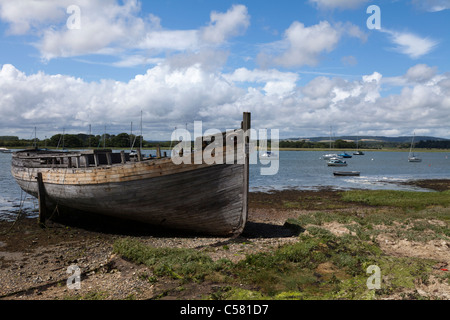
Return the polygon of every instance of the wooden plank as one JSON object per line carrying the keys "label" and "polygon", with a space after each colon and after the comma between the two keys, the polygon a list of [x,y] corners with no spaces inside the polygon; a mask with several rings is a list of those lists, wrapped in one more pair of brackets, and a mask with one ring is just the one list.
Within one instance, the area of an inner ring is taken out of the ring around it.
{"label": "wooden plank", "polygon": [[45,226],[46,217],[47,213],[46,208],[46,202],[45,200],[46,196],[45,189],[42,176],[42,173],[39,172],[36,179],[37,179],[38,193],[39,212],[38,223],[41,227]]}

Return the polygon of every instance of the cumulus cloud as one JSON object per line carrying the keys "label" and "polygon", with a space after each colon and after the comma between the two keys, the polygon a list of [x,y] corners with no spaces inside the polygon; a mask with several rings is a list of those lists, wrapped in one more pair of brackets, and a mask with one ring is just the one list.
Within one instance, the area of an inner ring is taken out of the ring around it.
{"label": "cumulus cloud", "polygon": [[[42,0],[38,1],[26,0],[11,1],[7,0],[0,0],[0,18],[9,24],[9,33],[17,35],[31,34],[37,38],[34,44],[39,50],[42,58],[48,60],[60,57],[69,57],[93,54],[102,54],[120,56],[126,61],[121,65],[129,65],[134,59],[123,58],[128,52],[139,50],[148,55],[150,51],[155,59],[160,52],[173,51],[198,51],[204,46],[220,46],[233,37],[242,34],[249,27],[250,19],[246,7],[242,5],[234,5],[225,13],[215,12],[211,13],[209,26],[188,30],[169,30],[162,27],[160,18],[152,14],[141,18],[141,9],[139,0],[125,0],[121,2],[114,0]],[[69,29],[66,22],[71,17],[67,12],[67,8],[72,5],[77,6],[80,10],[80,29]],[[134,51],[133,56],[141,56]]]}
{"label": "cumulus cloud", "polygon": [[395,50],[410,57],[410,58],[415,59],[419,58],[427,54],[433,50],[439,43],[438,41],[432,39],[426,38],[421,37],[415,34],[408,32],[400,32],[384,29],[379,30],[388,34],[391,40],[396,46],[394,49]]}
{"label": "cumulus cloud", "polygon": [[262,66],[274,65],[286,67],[293,67],[306,65],[313,66],[317,65],[323,53],[330,52],[334,50],[343,35],[347,35],[358,38],[364,42],[367,36],[356,26],[350,23],[339,23],[333,26],[327,21],[322,21],[318,24],[307,27],[302,22],[294,21],[291,25],[285,32],[282,40],[266,45],[263,51],[259,54],[257,59]]}
{"label": "cumulus cloud", "polygon": [[[127,132],[130,121],[137,122],[143,110],[144,136],[148,139],[168,139],[175,126],[183,126],[197,120],[204,120],[204,128],[229,129],[238,126],[244,111],[252,112],[253,128],[279,128],[281,137],[291,137],[297,134],[310,135],[321,128],[326,132],[331,123],[340,134],[409,134],[415,129],[419,130],[421,126],[429,128],[436,135],[448,136],[448,128],[438,124],[450,123],[450,73],[439,74],[435,68],[420,64],[411,68],[398,77],[404,81],[397,93],[386,95],[385,91],[390,84],[377,71],[355,80],[348,80],[340,77],[319,76],[303,84],[298,74],[271,69],[267,70],[240,68],[228,74],[206,68],[199,63],[191,65],[162,63],[126,82],[107,80],[91,82],[69,76],[51,75],[41,72],[27,75],[8,63],[0,67],[0,135],[15,133],[28,138],[36,125],[40,136],[61,133],[63,128],[70,133],[86,132],[90,123],[94,131],[102,133],[105,125],[110,133]],[[412,129],[411,123],[417,127]]]}
{"label": "cumulus cloud", "polygon": [[243,5],[235,5],[225,13],[212,12],[210,18],[210,24],[206,27],[201,30],[201,36],[204,41],[211,43],[222,43],[232,36],[236,36],[242,34],[247,29],[250,24],[250,17],[247,8]]}
{"label": "cumulus cloud", "polygon": [[408,81],[419,82],[424,82],[428,81],[433,78],[436,74],[437,72],[437,68],[435,67],[430,67],[425,64],[419,64],[414,66],[409,69],[408,70],[405,76],[405,77]]}

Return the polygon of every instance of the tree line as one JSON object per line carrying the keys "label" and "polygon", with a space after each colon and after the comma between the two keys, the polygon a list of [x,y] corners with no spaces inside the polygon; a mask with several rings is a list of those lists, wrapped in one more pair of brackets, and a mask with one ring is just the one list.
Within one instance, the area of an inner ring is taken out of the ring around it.
{"label": "tree line", "polygon": [[[36,139],[20,139],[15,136],[0,136],[0,147],[14,148],[12,147],[25,148],[35,147],[44,148],[121,148],[125,149],[138,148],[140,145],[141,136],[125,133],[121,133],[116,135],[110,134],[99,135],[77,134],[57,134],[47,139],[42,140]],[[279,148],[303,148],[307,149],[318,148],[329,148],[329,142],[315,142],[304,140],[283,140],[279,142]],[[423,140],[416,143],[414,147],[418,149],[450,149],[450,140]],[[377,142],[376,144],[372,143],[360,143],[359,147],[364,149],[371,148],[380,148],[387,147],[403,149],[409,148],[411,144],[405,143],[399,143]],[[154,148],[158,146],[167,148],[175,146],[177,142],[163,141],[159,142],[142,140],[142,144],[143,148]],[[355,142],[338,139],[332,142],[332,147],[338,149],[356,149],[357,146]],[[270,141],[266,141],[269,148],[270,146]]]}
{"label": "tree line", "polygon": [[[282,148],[329,148],[331,143],[327,142],[315,142],[303,140],[294,141],[292,140],[286,140],[284,141],[280,141],[279,143],[279,147]],[[342,149],[356,149],[357,147],[356,143],[354,142],[350,142],[340,139],[337,140],[332,142],[332,146],[333,148]]]}
{"label": "tree line", "polygon": [[[18,137],[10,136],[0,136],[0,146],[8,147],[31,148],[33,147],[44,148],[121,148],[128,149],[140,147],[141,141],[141,136],[125,133],[121,133],[116,135],[110,134],[99,135],[77,134],[57,134],[49,138],[41,140],[39,139],[19,139]],[[142,148],[152,148],[158,145],[162,147],[170,147],[171,142],[150,142],[142,139]]]}

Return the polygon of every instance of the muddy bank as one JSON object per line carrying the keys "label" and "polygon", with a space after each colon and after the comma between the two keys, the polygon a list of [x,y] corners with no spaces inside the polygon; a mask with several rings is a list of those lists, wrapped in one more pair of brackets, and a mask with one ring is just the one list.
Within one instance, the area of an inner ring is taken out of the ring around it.
{"label": "muddy bank", "polygon": [[443,179],[437,180],[427,179],[423,179],[425,180],[421,180],[409,181],[402,184],[416,186],[422,188],[428,189],[436,191],[443,191],[450,190],[450,179]]}
{"label": "muddy bank", "polygon": [[[113,245],[116,240],[131,237],[155,247],[190,248],[205,252],[214,260],[225,258],[233,262],[241,261],[249,254],[265,251],[269,252],[283,245],[298,241],[298,233],[285,225],[286,220],[316,211],[338,212],[347,211],[366,213],[369,208],[361,204],[345,203],[341,200],[339,191],[328,189],[315,191],[305,191],[287,190],[268,193],[251,193],[249,197],[249,221],[243,233],[235,239],[188,234],[155,228],[140,224],[110,219],[106,221],[101,217],[60,217],[55,221],[47,221],[45,228],[39,228],[36,219],[21,218],[14,223],[0,221],[0,299],[9,300],[98,299],[158,299],[179,299],[198,300],[209,296],[225,284],[212,283],[208,282],[183,284],[181,291],[179,281],[168,279],[157,281],[149,281],[152,271],[142,265],[136,265],[121,258],[113,253]],[[411,243],[386,236],[380,236],[385,251],[397,255],[411,255],[421,252],[421,244]],[[447,268],[449,244],[437,241],[424,244],[423,252],[436,253],[436,257],[442,261],[441,268]],[[450,180],[431,181],[419,181],[420,185],[431,189],[450,190]],[[81,286],[79,290],[72,289],[66,284],[77,284],[74,269],[68,268],[75,265],[80,272]],[[343,226],[335,223],[323,226],[338,234],[348,232]],[[439,296],[445,299],[445,295]]]}
{"label": "muddy bank", "polygon": [[[259,205],[259,209],[249,208],[249,220],[243,233],[234,239],[191,234],[157,228],[146,225],[96,216],[69,216],[59,217],[54,220],[47,220],[45,228],[40,228],[36,219],[22,218],[14,222],[0,222],[0,299],[7,299],[115,299],[169,299],[173,298],[198,299],[212,292],[215,286],[211,284],[204,284],[178,292],[171,293],[180,285],[171,280],[154,284],[148,282],[145,277],[152,272],[145,267],[130,263],[113,254],[113,245],[116,240],[129,237],[136,238],[156,247],[166,247],[193,248],[207,252],[215,260],[225,258],[235,261],[245,258],[246,254],[267,250],[296,240],[296,234],[290,229],[282,226],[288,217],[296,215],[291,212],[275,210],[269,204],[263,208]],[[82,290],[70,290],[67,286],[67,279],[75,274],[68,271],[69,266],[80,267]],[[253,201],[258,202],[264,195],[252,195]],[[273,202],[278,201],[278,196],[273,195]]]}

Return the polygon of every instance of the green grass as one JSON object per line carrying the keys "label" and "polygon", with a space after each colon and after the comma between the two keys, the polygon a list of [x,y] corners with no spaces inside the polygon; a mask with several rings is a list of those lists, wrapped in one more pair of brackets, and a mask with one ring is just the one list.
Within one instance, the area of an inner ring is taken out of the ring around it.
{"label": "green grass", "polygon": [[[342,199],[347,202],[368,204],[368,206],[350,206],[344,210],[335,210],[310,212],[287,220],[285,225],[298,233],[298,242],[267,251],[248,255],[241,261],[234,263],[227,259],[213,261],[206,253],[192,249],[154,248],[134,239],[123,239],[115,242],[114,251],[130,261],[147,265],[154,273],[146,276],[153,283],[165,277],[181,280],[182,283],[189,282],[201,283],[206,280],[218,283],[218,289],[208,297],[212,299],[230,299],[235,300],[270,299],[295,300],[306,299],[378,299],[386,297],[394,293],[407,299],[423,299],[415,290],[416,282],[427,283],[437,261],[410,257],[391,256],[382,251],[376,238],[381,234],[397,239],[418,242],[425,242],[435,239],[450,241],[450,218],[450,192],[420,192],[386,191],[347,191],[341,193]],[[367,288],[367,268],[373,264],[380,268],[382,276],[381,289],[371,290]],[[338,236],[325,228],[330,223],[338,223],[341,228],[346,228],[349,232]],[[450,284],[450,276],[443,274],[438,280]],[[223,246],[222,250],[229,251],[229,247]]]}
{"label": "green grass", "polygon": [[426,192],[404,191],[382,190],[350,190],[342,193],[342,200],[346,202],[357,202],[373,206],[389,206],[394,208],[411,209],[418,210],[433,206],[450,206],[450,191],[436,192]]}
{"label": "green grass", "polygon": [[113,248],[114,252],[135,263],[139,264],[143,264],[151,268],[155,276],[168,276],[174,279],[201,281],[205,276],[213,271],[220,263],[214,263],[212,259],[205,254],[192,249],[168,248],[156,248],[146,245],[135,239],[127,238],[116,241]]}
{"label": "green grass", "polygon": [[[193,281],[200,283],[206,279],[214,279],[225,285],[212,294],[209,299],[227,299],[240,300],[263,299],[280,299],[284,300],[295,299],[376,299],[392,293],[414,288],[416,280],[427,281],[435,261],[427,259],[394,257],[384,254],[376,243],[360,235],[351,235],[337,236],[325,229],[316,225],[304,226],[308,232],[300,235],[297,243],[280,247],[272,251],[246,255],[245,259],[235,263],[225,259],[214,263],[206,254],[190,249],[154,248],[132,239],[118,240],[113,247],[116,252],[136,263],[142,263],[152,268],[155,277],[160,278],[169,277],[182,280],[182,282]],[[366,282],[368,278],[367,269],[371,265],[378,265],[382,273],[382,288],[378,290],[368,290]],[[443,281],[449,281],[446,277]]]}

